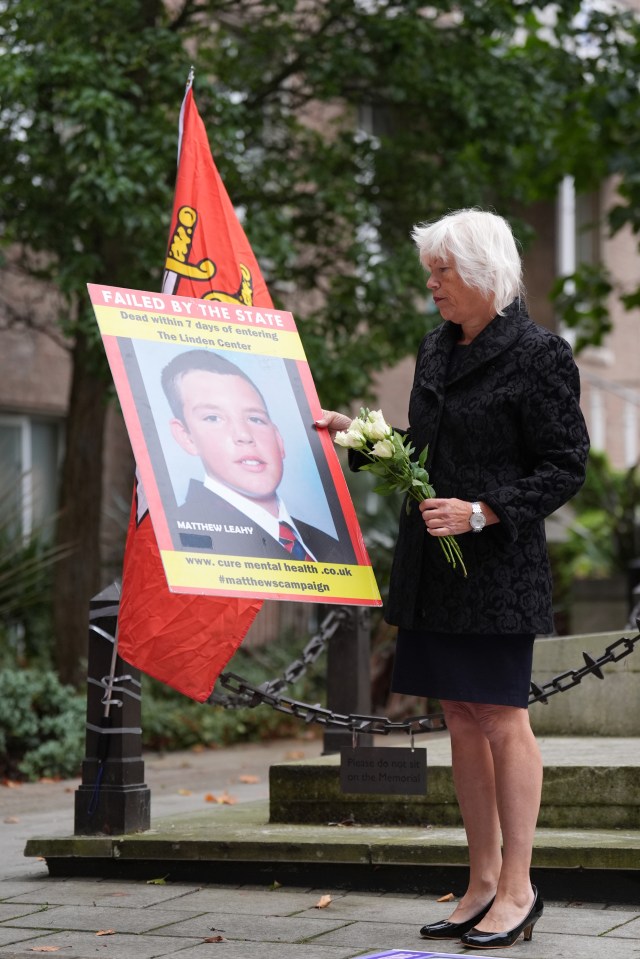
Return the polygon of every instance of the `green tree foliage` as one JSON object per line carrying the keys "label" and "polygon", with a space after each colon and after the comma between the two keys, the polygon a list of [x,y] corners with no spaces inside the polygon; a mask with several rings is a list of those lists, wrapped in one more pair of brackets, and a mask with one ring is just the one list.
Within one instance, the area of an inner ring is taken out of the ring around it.
{"label": "green tree foliage", "polygon": [[[575,174],[578,190],[586,190],[593,181],[594,169],[600,178],[613,174],[617,179],[617,197],[606,215],[611,235],[628,226],[636,237],[640,232],[640,129],[638,103],[640,68],[640,20],[637,11],[621,9],[613,18],[603,11],[586,6],[572,30],[571,42],[581,53],[585,82],[575,105],[583,119],[584,137],[574,139],[570,130],[564,150],[571,158],[566,171]],[[618,296],[627,310],[640,306],[640,284],[634,288],[622,288],[602,265],[582,265],[574,275],[559,279],[551,295],[565,323],[576,331],[576,351],[588,345],[600,345],[611,328],[609,301],[611,294]],[[588,39],[581,31],[586,24],[589,29]]]}
{"label": "green tree foliage", "polygon": [[591,451],[585,484],[571,503],[572,518],[564,541],[549,544],[554,578],[554,595],[558,610],[563,617],[571,606],[572,588],[576,579],[604,579],[618,576],[628,580],[631,564],[640,556],[640,515],[638,511],[640,500],[640,463],[626,469],[614,469],[605,454]]}
{"label": "green tree foliage", "polygon": [[604,577],[618,574],[627,575],[631,561],[637,558],[640,550],[640,527],[638,523],[638,505],[640,501],[640,463],[621,471],[613,468],[604,453],[591,452],[587,479],[584,486],[571,504],[577,515],[570,532],[568,550],[572,560],[574,575]]}
{"label": "green tree foliage", "polygon": [[168,107],[168,91],[184,72],[184,55],[179,35],[171,30],[161,2],[49,3],[36,0],[8,0],[0,5],[0,126],[3,142],[0,158],[0,202],[4,239],[20,250],[20,265],[27,283],[30,276],[52,282],[62,295],[63,307],[59,319],[72,355],[72,376],[57,539],[75,549],[55,566],[54,611],[56,661],[64,681],[80,682],[86,641],[88,600],[101,587],[99,546],[103,438],[109,378],[99,335],[86,294],[87,281],[148,289],[157,287],[165,245],[175,169],[175,112]]}
{"label": "green tree foliage", "polygon": [[0,219],[4,240],[18,248],[24,273],[53,282],[64,299],[60,321],[72,354],[73,370],[58,540],[76,545],[73,556],[58,565],[55,591],[58,662],[64,680],[80,680],[78,662],[85,643],[87,601],[100,588],[98,545],[104,416],[109,377],[84,287],[88,281],[146,289],[158,289],[172,204],[178,110],[189,65],[195,63],[197,99],[226,188],[244,216],[246,230],[277,303],[295,312],[322,401],[331,407],[368,397],[374,372],[413,351],[425,327],[421,272],[408,236],[412,223],[460,206],[487,205],[511,216],[523,243],[531,234],[520,212],[532,201],[552,195],[561,174],[574,173],[580,188],[590,187],[611,170],[621,173],[629,217],[635,202],[635,164],[625,156],[624,142],[637,142],[637,113],[630,98],[637,47],[615,25],[635,30],[621,15],[587,12],[577,0],[559,0],[541,21],[538,6],[528,0],[436,0],[427,6],[414,0],[182,0],[64,0],[0,0]]}

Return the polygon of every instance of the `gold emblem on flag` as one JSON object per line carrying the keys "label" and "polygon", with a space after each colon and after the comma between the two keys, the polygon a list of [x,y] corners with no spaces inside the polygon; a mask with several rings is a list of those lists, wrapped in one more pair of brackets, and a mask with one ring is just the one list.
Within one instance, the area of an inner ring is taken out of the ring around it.
{"label": "gold emblem on flag", "polygon": [[[165,275],[173,275],[176,279],[183,278],[195,281],[207,281],[213,278],[217,271],[216,265],[211,259],[205,258],[198,263],[190,262],[189,258],[198,217],[197,209],[186,205],[179,208],[175,229],[169,245],[169,250],[165,263]],[[216,290],[209,291],[201,298],[221,302],[242,304],[249,306],[253,305],[253,283],[250,270],[245,264],[239,264],[241,277],[239,287],[235,293]]]}

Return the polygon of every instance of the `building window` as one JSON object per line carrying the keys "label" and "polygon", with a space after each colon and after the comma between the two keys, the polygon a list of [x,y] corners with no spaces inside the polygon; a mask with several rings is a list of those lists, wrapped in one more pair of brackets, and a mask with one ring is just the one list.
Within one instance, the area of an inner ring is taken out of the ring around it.
{"label": "building window", "polygon": [[573,274],[582,265],[596,266],[600,261],[600,197],[598,191],[585,194],[576,194],[573,178],[568,176],[560,182],[557,205],[557,276],[567,276]]}
{"label": "building window", "polygon": [[0,414],[0,526],[9,533],[27,538],[35,532],[41,533],[47,537],[51,536],[57,503],[59,468],[62,446],[62,424],[58,421],[22,415]]}
{"label": "building window", "polygon": [[598,191],[594,192],[577,194],[575,200],[575,233],[576,265],[587,264],[591,266],[597,266],[601,260],[600,237],[602,227],[600,213],[600,196]]}

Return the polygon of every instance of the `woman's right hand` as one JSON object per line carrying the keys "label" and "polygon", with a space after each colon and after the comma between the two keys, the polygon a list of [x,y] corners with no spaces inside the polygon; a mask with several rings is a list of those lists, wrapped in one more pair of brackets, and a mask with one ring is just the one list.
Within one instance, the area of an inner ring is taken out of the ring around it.
{"label": "woman's right hand", "polygon": [[352,421],[352,417],[335,411],[328,411],[323,409],[321,419],[315,421],[314,426],[318,429],[327,429],[328,431],[333,441],[337,432],[348,429]]}

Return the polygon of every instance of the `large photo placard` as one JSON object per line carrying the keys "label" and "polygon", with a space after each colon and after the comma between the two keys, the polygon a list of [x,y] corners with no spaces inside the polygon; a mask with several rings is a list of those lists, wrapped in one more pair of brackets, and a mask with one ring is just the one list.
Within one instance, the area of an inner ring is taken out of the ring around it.
{"label": "large photo placard", "polygon": [[91,284],[89,290],[144,489],[169,588],[173,592],[379,606],[381,600],[338,458],[327,432],[312,428],[322,411],[292,314],[274,309]]}

